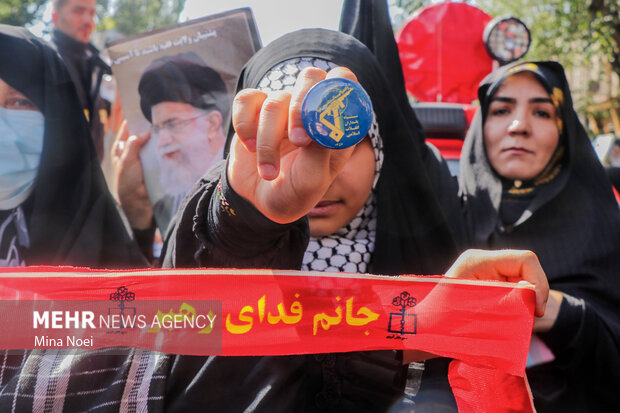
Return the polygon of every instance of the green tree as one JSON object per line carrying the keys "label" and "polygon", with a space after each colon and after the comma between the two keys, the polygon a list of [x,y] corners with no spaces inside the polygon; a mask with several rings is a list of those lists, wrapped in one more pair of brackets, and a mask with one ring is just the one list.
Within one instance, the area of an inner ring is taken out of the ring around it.
{"label": "green tree", "polygon": [[185,4],[185,0],[107,0],[107,5],[106,10],[101,17],[101,21],[98,30],[116,30],[125,35],[129,35],[148,31],[178,22],[179,16],[183,9]]}
{"label": "green tree", "polygon": [[[525,58],[529,60],[559,60],[567,70],[583,76],[588,75],[577,85],[572,85],[575,105],[584,118],[593,116],[597,118],[608,119],[611,112],[606,108],[594,112],[591,105],[601,100],[607,93],[607,99],[619,101],[619,96],[612,96],[611,77],[620,77],[620,2],[613,0],[472,0],[467,2],[480,8],[492,16],[512,15],[524,21],[531,33],[532,43]],[[389,0],[391,5],[410,14],[419,7],[435,3],[431,0]],[[395,30],[399,29],[397,23],[402,23],[403,18],[399,16],[399,21],[395,21]],[[609,88],[599,91],[600,84]]]}
{"label": "green tree", "polygon": [[[493,16],[508,14],[523,20],[531,31],[532,42],[527,58],[532,59],[560,59],[567,68],[583,64],[584,59],[595,55],[602,56],[612,65],[614,72],[620,76],[620,2],[616,0],[548,0],[543,1],[537,0],[477,0],[469,2]],[[409,14],[419,7],[431,4],[432,0],[390,0],[390,3]]]}
{"label": "green tree", "polygon": [[[498,2],[491,0],[478,0],[479,6],[493,15],[510,14],[523,20],[531,31],[532,43],[527,59],[545,60],[552,59],[560,61],[569,71],[575,69],[583,74],[585,69],[587,74],[585,78],[579,77],[588,83],[573,86],[573,96],[576,107],[584,119],[591,119],[588,125],[593,129],[593,133],[600,133],[597,123],[605,124],[609,123],[612,115],[613,106],[596,108],[593,104],[602,101],[605,97],[618,100],[618,96],[612,96],[610,76],[620,77],[620,3],[616,0],[547,0],[543,2],[535,0],[515,0]],[[603,90],[599,89],[601,83],[607,87]],[[609,63],[600,65],[594,62]],[[609,73],[610,68],[613,75]]]}
{"label": "green tree", "polygon": [[0,23],[18,26],[23,26],[33,21],[34,19],[39,17],[43,10],[43,7],[47,0],[0,0]]}
{"label": "green tree", "polygon": [[478,5],[492,15],[510,14],[523,20],[531,31],[532,43],[528,58],[537,59],[557,58],[568,68],[582,65],[587,58],[594,56],[604,57],[611,65],[615,73],[620,77],[620,3],[616,0],[547,0],[543,2],[536,0],[515,0],[498,2],[493,0],[477,0]]}
{"label": "green tree", "polygon": [[389,0],[389,4],[399,8],[409,15],[413,14],[417,9],[429,4],[431,4],[431,0]]}
{"label": "green tree", "polygon": [[388,5],[389,5],[393,28],[395,32],[399,29],[406,20],[418,9],[422,7],[431,3],[430,0],[388,0]]}

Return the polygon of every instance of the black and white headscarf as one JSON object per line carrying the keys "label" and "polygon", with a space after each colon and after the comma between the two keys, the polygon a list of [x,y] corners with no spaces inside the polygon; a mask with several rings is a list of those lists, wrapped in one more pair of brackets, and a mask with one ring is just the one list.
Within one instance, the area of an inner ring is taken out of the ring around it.
{"label": "black and white headscarf", "polygon": [[[376,117],[373,115],[373,122],[368,133],[375,156],[375,169],[371,194],[362,208],[352,220],[334,233],[320,238],[311,237],[303,259],[302,270],[327,271],[358,273],[367,273],[374,249],[376,234],[376,223],[377,219],[375,189],[383,162],[383,148]],[[300,72],[307,67],[316,67],[327,71],[338,66],[326,60],[314,57],[299,57],[286,60],[272,67],[259,82],[258,88],[264,92],[271,92],[284,90],[291,91]]]}

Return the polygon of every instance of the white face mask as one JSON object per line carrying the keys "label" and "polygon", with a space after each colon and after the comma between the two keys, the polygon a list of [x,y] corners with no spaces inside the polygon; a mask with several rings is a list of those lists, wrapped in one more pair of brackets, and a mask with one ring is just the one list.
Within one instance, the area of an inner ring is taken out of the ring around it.
{"label": "white face mask", "polygon": [[14,208],[19,205],[29,196],[33,189],[38,170],[43,145],[44,125],[44,117],[41,112],[29,110],[16,110],[0,108],[0,210],[6,210]]}

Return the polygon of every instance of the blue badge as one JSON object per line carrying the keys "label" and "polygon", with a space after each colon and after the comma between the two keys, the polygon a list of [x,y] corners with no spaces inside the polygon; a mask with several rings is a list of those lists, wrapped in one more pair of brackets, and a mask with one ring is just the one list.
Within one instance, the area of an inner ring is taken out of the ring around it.
{"label": "blue badge", "polygon": [[372,123],[373,115],[373,110],[370,98],[366,92],[358,83],[342,78],[325,79],[311,88],[303,100],[301,112],[302,120],[305,129],[311,138],[324,147],[335,149],[342,149],[356,144],[365,137]]}

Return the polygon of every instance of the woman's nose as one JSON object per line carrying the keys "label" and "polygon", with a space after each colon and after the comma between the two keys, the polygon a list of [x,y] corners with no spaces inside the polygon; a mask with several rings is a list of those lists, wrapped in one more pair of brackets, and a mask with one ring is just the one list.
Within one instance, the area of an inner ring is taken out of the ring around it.
{"label": "woman's nose", "polygon": [[528,132],[529,124],[526,116],[517,113],[508,127],[508,132],[513,133],[520,134],[524,134]]}

